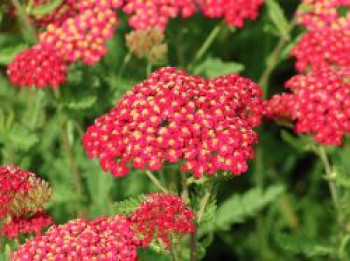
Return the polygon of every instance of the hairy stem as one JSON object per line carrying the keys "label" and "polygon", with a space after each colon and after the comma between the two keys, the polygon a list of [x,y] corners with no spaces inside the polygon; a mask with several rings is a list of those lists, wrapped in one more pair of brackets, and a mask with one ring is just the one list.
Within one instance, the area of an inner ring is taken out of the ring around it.
{"label": "hairy stem", "polygon": [[182,171],[180,171],[181,175],[182,192],[181,195],[182,199],[186,202],[190,201],[189,200],[189,191],[187,183],[186,173]]}
{"label": "hairy stem", "polygon": [[194,58],[190,65],[188,67],[189,70],[193,69],[194,65],[201,59],[213,43],[216,38],[219,34],[221,30],[222,26],[222,23],[218,23],[210,33],[206,39],[196,53]]}
{"label": "hairy stem", "polygon": [[341,218],[341,211],[339,199],[336,184],[334,180],[334,174],[332,170],[332,168],[325,149],[323,146],[320,146],[318,150],[318,154],[324,167],[326,175],[328,182],[330,192],[333,203],[336,210],[337,220],[339,226],[341,226],[342,221]]}
{"label": "hairy stem", "polygon": [[163,187],[163,186],[160,181],[156,178],[152,172],[147,170],[146,173],[146,174],[156,187],[162,191],[164,193],[169,193],[167,189]]}
{"label": "hairy stem", "polygon": [[64,127],[62,134],[62,139],[64,151],[66,155],[69,162],[69,165],[73,175],[75,187],[76,187],[78,199],[81,200],[83,196],[83,183],[82,179],[75,156],[71,149],[69,142],[68,124],[67,123]]}
{"label": "hairy stem", "polygon": [[209,201],[211,194],[211,187],[210,187],[208,188],[207,188],[204,196],[200,202],[199,209],[197,216],[197,222],[200,223],[204,213],[207,205]]}
{"label": "hairy stem", "polygon": [[125,70],[127,65],[128,65],[131,60],[132,56],[132,52],[131,54],[130,50],[124,58],[122,63],[121,68],[119,72],[118,77],[121,78]]}

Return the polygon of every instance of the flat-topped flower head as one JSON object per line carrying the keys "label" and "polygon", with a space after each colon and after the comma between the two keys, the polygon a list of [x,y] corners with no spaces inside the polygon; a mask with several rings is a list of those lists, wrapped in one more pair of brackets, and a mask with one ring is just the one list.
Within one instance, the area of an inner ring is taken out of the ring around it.
{"label": "flat-topped flower head", "polygon": [[193,0],[176,0],[178,1],[170,0],[126,0],[123,9],[129,16],[129,25],[134,28],[140,30],[147,30],[153,27],[155,27],[162,31],[165,30],[167,24],[170,18],[174,18],[178,16],[185,18],[192,16],[196,10],[195,4]]}
{"label": "flat-topped flower head", "polygon": [[191,233],[195,232],[194,218],[195,217],[191,209],[187,208],[185,204],[178,196],[166,194],[150,194],[146,196],[146,200],[131,214],[130,219],[135,225],[135,229],[137,234],[140,238],[143,245],[148,246],[153,240],[158,239],[163,243],[165,247],[169,247],[171,241],[170,237],[182,236]]}
{"label": "flat-topped flower head", "polygon": [[110,171],[116,176],[125,176],[129,171],[127,165],[130,160],[135,168],[140,169],[159,170],[165,162],[182,165],[184,171],[192,172],[197,179],[206,174],[213,175],[218,171],[229,171],[237,175],[247,171],[247,160],[253,157],[253,146],[257,141],[257,134],[252,129],[260,124],[262,114],[264,113],[265,105],[261,98],[262,90],[252,81],[234,74],[206,80],[198,76],[192,76],[183,71],[179,71],[175,68],[162,68],[151,74],[149,78],[124,95],[115,108],[108,113],[97,119],[94,125],[90,126],[84,136],[84,145],[91,158],[99,158],[102,168],[106,171]]}
{"label": "flat-topped flower head", "polygon": [[79,219],[71,221],[64,225],[52,226],[44,235],[35,237],[19,247],[11,256],[12,261],[36,260],[40,261],[59,260],[79,260],[124,261],[132,261],[137,260],[137,253],[136,249],[138,242],[135,238],[132,224],[123,216],[117,216],[112,218],[101,217],[93,221]]}
{"label": "flat-topped flower head", "polygon": [[350,0],[303,0],[302,3],[302,8],[298,11],[297,18],[298,22],[306,27],[310,30],[321,30],[328,29],[337,30],[350,29]]}
{"label": "flat-topped flower head", "polygon": [[21,235],[28,234],[34,234],[37,236],[41,235],[43,229],[48,227],[53,224],[53,220],[51,216],[47,214],[43,211],[39,211],[32,216],[24,216],[11,218],[7,221],[5,223],[2,228],[2,235],[7,237],[9,240],[20,237]]}
{"label": "flat-topped flower head", "polygon": [[312,31],[305,34],[301,39],[297,45],[292,51],[292,56],[295,56],[297,60],[296,64],[296,68],[300,71],[305,71],[311,67],[311,68],[315,69],[323,67],[326,65],[345,66],[350,66],[350,29],[334,31],[334,30],[325,29],[318,31]]}
{"label": "flat-topped flower head", "polygon": [[38,88],[44,88],[46,87],[55,88],[66,81],[67,63],[59,56],[51,45],[43,44],[39,44],[18,54],[9,66],[8,65],[7,73],[12,84],[22,87],[30,87],[35,86]]}
{"label": "flat-topped flower head", "polygon": [[255,20],[259,13],[259,7],[263,4],[264,0],[197,0],[204,15],[211,18],[218,18],[223,17],[226,23],[230,26],[241,28],[244,24],[246,19]]}
{"label": "flat-topped flower head", "polygon": [[93,8],[81,11],[75,17],[69,18],[62,23],[62,25],[58,26],[51,24],[47,27],[47,30],[40,35],[40,41],[54,47],[59,56],[65,60],[70,62],[74,62],[80,59],[84,64],[92,65],[99,61],[107,52],[106,44],[106,40],[112,38],[115,29],[117,25],[117,18],[113,9],[103,9],[96,5]]}
{"label": "flat-topped flower head", "polygon": [[43,209],[43,204],[51,198],[52,193],[47,183],[40,179],[35,174],[21,169],[15,166],[8,164],[0,167],[0,218],[9,216],[18,217],[31,213],[35,213]]}
{"label": "flat-topped flower head", "polygon": [[302,133],[313,134],[315,141],[328,145],[341,145],[343,136],[350,132],[350,68],[340,68],[326,67],[312,72],[306,75],[299,75],[295,76],[287,82],[286,86],[292,90],[294,94],[294,107],[292,111],[293,117],[296,121],[295,129],[297,133]]}

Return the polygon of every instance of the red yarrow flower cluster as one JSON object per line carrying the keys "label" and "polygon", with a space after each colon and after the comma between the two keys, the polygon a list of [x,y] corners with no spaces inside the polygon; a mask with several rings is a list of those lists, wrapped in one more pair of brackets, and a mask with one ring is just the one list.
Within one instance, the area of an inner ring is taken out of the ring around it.
{"label": "red yarrow flower cluster", "polygon": [[194,218],[195,218],[193,213],[178,196],[166,194],[150,194],[146,196],[146,200],[140,204],[140,206],[131,214],[130,219],[134,224],[137,234],[140,238],[143,246],[147,246],[155,239],[161,240],[165,247],[169,247],[171,243],[170,236],[181,236],[195,232]]}
{"label": "red yarrow flower cluster", "polygon": [[341,145],[343,136],[350,131],[350,68],[337,69],[330,67],[313,71],[306,75],[299,75],[295,76],[287,82],[286,86],[292,90],[294,94],[294,106],[291,114],[296,121],[295,129],[297,133],[301,133],[314,134],[315,141],[328,145]]}
{"label": "red yarrow flower cluster", "polygon": [[43,204],[49,200],[52,194],[48,184],[39,178],[33,173],[22,170],[14,165],[6,164],[0,168],[0,219],[9,216],[18,217],[37,212],[41,210],[43,206]]}
{"label": "red yarrow flower cluster", "polygon": [[44,44],[40,44],[22,52],[16,56],[12,63],[8,66],[7,73],[12,84],[22,87],[29,86],[35,86],[38,88],[43,88],[47,86],[54,88],[58,87],[62,83],[66,81],[67,65],[68,65],[56,52],[52,46]]}
{"label": "red yarrow flower cluster", "polygon": [[192,16],[195,12],[196,8],[195,4],[193,0],[151,0],[153,1],[145,0],[127,0],[123,8],[124,12],[126,12],[129,16],[130,14],[129,21],[130,26],[136,29],[141,30],[147,30],[151,28],[156,27],[160,30],[165,30],[170,18],[174,18],[178,16],[185,18]]}
{"label": "red yarrow flower cluster", "polygon": [[110,171],[116,176],[125,176],[128,172],[127,162],[132,161],[134,167],[140,169],[159,170],[165,161],[175,164],[181,164],[184,171],[193,172],[195,177],[199,178],[206,174],[212,175],[220,170],[233,172],[236,176],[247,170],[247,159],[253,158],[253,146],[257,141],[257,134],[252,129],[260,124],[265,105],[261,98],[262,90],[252,81],[234,74],[206,80],[198,76],[192,76],[183,71],[168,67],[162,68],[151,74],[149,78],[124,95],[116,107],[110,112],[97,119],[94,125],[90,126],[84,136],[84,144],[89,156],[99,158],[102,168],[106,171]]}
{"label": "red yarrow flower cluster", "polygon": [[196,0],[200,3],[200,7],[204,15],[211,18],[218,18],[223,17],[228,25],[233,26],[240,28],[243,27],[244,23],[246,19],[255,20],[259,13],[259,7],[263,4],[264,0]]}
{"label": "red yarrow flower cluster", "polygon": [[[297,17],[299,22],[305,26],[308,30],[296,46],[292,51],[292,56],[297,57],[296,68],[301,72],[305,71],[308,69],[318,69],[327,66],[350,66],[350,12],[348,12],[350,5],[350,0],[304,0],[302,4],[304,11],[299,11]],[[342,8],[348,13],[344,16],[338,11]]]}
{"label": "red yarrow flower cluster", "polygon": [[[328,29],[337,30],[350,29],[350,13],[345,11],[350,7],[350,0],[303,0],[301,6],[302,8],[298,12],[297,19],[299,23],[303,25],[310,30],[319,30]],[[341,13],[343,8],[345,12],[344,14]]]}
{"label": "red yarrow flower cluster", "polygon": [[79,219],[71,221],[64,225],[56,226],[52,226],[45,235],[39,236],[27,241],[22,245],[12,254],[11,259],[13,261],[47,260],[84,260],[88,261],[92,260],[109,261],[132,261],[137,260],[137,253],[136,248],[139,244],[135,237],[132,223],[124,216],[117,216],[113,218],[101,217],[93,221]]}
{"label": "red yarrow flower cluster", "polygon": [[111,38],[117,25],[117,20],[115,12],[112,8],[114,2],[102,1],[86,1],[79,3],[80,12],[77,16],[70,18],[63,22],[61,26],[55,26],[54,24],[50,24],[45,32],[40,35],[41,42],[53,46],[60,56],[71,63],[81,59],[85,64],[92,65],[99,61],[107,52],[106,44],[106,40]]}
{"label": "red yarrow flower cluster", "polygon": [[27,86],[35,86],[39,88],[49,87],[54,88],[66,81],[67,69],[68,65],[79,60],[88,65],[92,65],[99,61],[107,52],[106,41],[112,37],[117,24],[117,18],[114,9],[121,6],[122,2],[119,0],[103,0],[96,1],[88,0],[80,1],[66,0],[62,4],[66,6],[70,6],[74,11],[74,16],[69,12],[58,21],[53,22],[47,26],[46,31],[40,34],[40,42],[33,47],[19,54],[12,63],[8,66],[8,74],[11,81],[14,85]]}
{"label": "red yarrow flower cluster", "polygon": [[350,66],[350,29],[346,30],[339,30],[337,31],[326,29],[318,31],[312,31],[305,34],[299,42],[297,46],[292,50],[292,56],[295,56],[297,58],[296,67],[300,72],[305,71],[310,67],[315,69],[324,67],[325,65]]}
{"label": "red yarrow flower cluster", "polygon": [[266,117],[272,120],[284,122],[291,122],[293,118],[292,113],[292,111],[294,107],[294,95],[290,93],[284,93],[280,95],[279,94],[275,95],[267,102]]}
{"label": "red yarrow flower cluster", "polygon": [[20,235],[33,233],[37,236],[41,235],[43,229],[53,224],[53,220],[51,216],[47,214],[43,211],[41,211],[30,217],[17,217],[11,218],[3,225],[2,230],[2,235],[7,237],[10,240],[19,237]]}

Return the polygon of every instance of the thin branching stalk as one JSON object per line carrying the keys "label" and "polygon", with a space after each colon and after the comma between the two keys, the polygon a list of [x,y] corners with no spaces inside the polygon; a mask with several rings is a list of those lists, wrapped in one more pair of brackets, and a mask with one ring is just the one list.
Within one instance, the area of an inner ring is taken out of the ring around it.
{"label": "thin branching stalk", "polygon": [[181,177],[182,191],[181,196],[183,200],[187,203],[189,200],[189,189],[187,183],[186,173],[182,171],[180,171]]}
{"label": "thin branching stalk", "polygon": [[146,174],[155,186],[164,193],[169,193],[167,189],[164,187],[163,186],[160,181],[156,178],[152,172],[147,170],[146,173]]}
{"label": "thin branching stalk", "polygon": [[208,185],[208,188],[207,186],[205,194],[204,196],[200,202],[199,206],[199,210],[197,214],[197,222],[200,223],[204,214],[206,208],[210,198],[211,194],[211,185]]}
{"label": "thin branching stalk", "polygon": [[121,78],[125,70],[127,65],[128,65],[131,60],[132,56],[132,52],[131,54],[130,50],[124,58],[122,63],[121,68],[119,72],[118,77]]}
{"label": "thin branching stalk", "polygon": [[[271,75],[274,70],[279,63],[283,49],[288,43],[289,39],[288,40],[285,36],[281,36],[277,44],[273,50],[270,58],[267,65],[260,78],[257,83],[264,88],[264,94],[265,98],[268,92],[268,82]],[[289,33],[293,30],[296,24],[296,20],[295,17],[294,17],[289,25],[288,32]]]}
{"label": "thin branching stalk", "polygon": [[334,178],[335,178],[334,173],[331,166],[327,153],[324,147],[325,146],[320,146],[318,150],[318,154],[325,170],[326,176],[328,183],[331,196],[336,212],[338,225],[341,227],[342,226],[341,215],[341,210],[340,205],[337,188],[336,185]]}
{"label": "thin branching stalk", "polygon": [[223,23],[220,23],[215,26],[201,46],[196,53],[194,58],[193,60],[188,67],[189,70],[192,70],[194,66],[204,55],[208,50],[215,40],[221,31],[222,26],[223,28]]}
{"label": "thin branching stalk", "polygon": [[82,200],[83,196],[83,183],[81,174],[74,154],[69,143],[69,130],[68,125],[67,123],[64,129],[63,127],[62,136],[62,141],[64,152],[67,156],[69,162],[68,162],[73,175],[75,187],[76,187],[78,199],[79,201]]}

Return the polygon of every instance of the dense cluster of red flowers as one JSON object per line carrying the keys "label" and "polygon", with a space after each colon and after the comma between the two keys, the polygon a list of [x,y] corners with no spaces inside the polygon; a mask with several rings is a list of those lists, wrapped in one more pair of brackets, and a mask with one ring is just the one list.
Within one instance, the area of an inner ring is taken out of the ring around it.
{"label": "dense cluster of red flowers", "polygon": [[[304,0],[303,5],[307,7],[305,11],[299,11],[297,18],[299,23],[306,27],[307,31],[292,52],[292,56],[295,56],[297,60],[296,66],[299,71],[305,71],[309,68],[321,68],[327,65],[344,66],[350,66],[350,14],[348,11],[350,4],[350,0]],[[345,15],[341,14],[340,9],[347,11]]]}
{"label": "dense cluster of red flowers", "polygon": [[261,98],[262,90],[252,81],[234,74],[206,80],[198,76],[193,76],[169,67],[160,69],[151,74],[149,78],[124,95],[116,107],[110,112],[97,119],[94,125],[90,126],[84,136],[84,144],[89,156],[99,158],[102,168],[106,171],[110,171],[116,176],[123,176],[128,173],[127,162],[132,161],[134,168],[141,169],[159,170],[165,161],[181,165],[184,171],[193,172],[195,177],[199,178],[206,174],[212,175],[220,170],[233,172],[236,176],[247,170],[247,159],[253,158],[253,146],[257,141],[257,134],[252,129],[260,124],[261,117],[264,112],[264,104]]}
{"label": "dense cluster of red flowers", "polygon": [[40,44],[28,49],[16,56],[12,63],[8,66],[7,73],[12,83],[21,86],[19,87],[31,86],[35,86],[38,88],[43,88],[49,85],[51,88],[55,88],[66,81],[67,64],[56,52],[52,46],[44,44]]}
{"label": "dense cluster of red flowers", "polygon": [[[151,194],[145,196],[145,200],[131,213],[129,217],[121,215],[110,217],[100,217],[91,221],[83,219],[78,219],[70,221],[64,225],[54,225],[43,235],[39,235],[27,241],[16,250],[12,255],[11,260],[15,261],[48,260],[83,260],[130,261],[137,260],[137,247],[147,247],[152,240],[160,239],[163,243],[165,247],[169,247],[171,243],[171,236],[178,237],[195,232],[194,219],[194,215],[192,211],[186,207],[184,202],[178,196],[163,194]],[[16,229],[25,229],[31,233],[35,229],[35,220],[31,221],[34,226],[31,230],[27,226],[19,228],[21,222],[19,219],[18,224],[9,224],[9,226],[17,226]],[[17,230],[12,229],[12,233]]]}
{"label": "dense cluster of red flowers", "polygon": [[248,19],[255,20],[259,13],[259,7],[263,4],[264,0],[196,0],[200,3],[200,7],[204,15],[211,18],[216,18],[223,17],[225,21],[228,25],[233,26],[240,28],[243,27],[245,20]]}
{"label": "dense cluster of red flowers", "polygon": [[116,216],[111,218],[101,217],[91,221],[80,219],[69,221],[66,225],[53,226],[47,231],[45,235],[38,236],[28,241],[17,249],[12,255],[11,261],[48,260],[84,260],[88,261],[92,260],[111,261],[132,261],[137,260],[137,250],[138,242],[135,238],[133,227],[126,217],[122,216]]}
{"label": "dense cluster of red flowers", "polygon": [[[345,10],[350,7],[350,0],[302,0],[302,8],[299,10],[297,18],[298,22],[303,25],[310,30],[321,30],[329,28],[333,30],[350,29],[350,13]],[[344,11],[344,13],[341,12]]]}
{"label": "dense cluster of red flowers", "polygon": [[292,55],[296,57],[297,61],[296,63],[296,67],[300,72],[305,71],[310,67],[315,69],[324,67],[328,65],[345,66],[350,66],[350,29],[344,30],[338,30],[336,31],[328,29],[323,30],[307,32],[302,38],[296,47],[292,51]]}
{"label": "dense cluster of red flowers", "polygon": [[306,75],[298,75],[294,77],[287,82],[286,86],[292,90],[294,94],[293,118],[297,119],[295,129],[297,133],[313,133],[315,141],[328,145],[341,145],[343,136],[346,132],[350,132],[350,72],[349,68],[338,69],[332,68],[323,68],[325,69],[315,70]]}
{"label": "dense cluster of red flowers", "polygon": [[47,183],[39,178],[33,173],[22,170],[14,165],[6,164],[0,168],[0,219],[9,216],[22,216],[31,213],[35,213],[42,209],[42,205],[50,199],[52,193]]}
{"label": "dense cluster of red flowers", "polygon": [[1,235],[6,235],[9,239],[20,236],[22,234],[30,233],[41,234],[42,229],[52,224],[52,219],[44,211],[43,204],[49,200],[52,194],[48,184],[39,178],[33,173],[22,170],[15,166],[8,164],[0,167],[0,219],[6,222],[3,223]]}
{"label": "dense cluster of red flowers", "polygon": [[343,136],[350,131],[350,82],[350,13],[341,14],[340,9],[348,10],[350,6],[350,0],[304,0],[303,4],[306,11],[299,11],[298,21],[308,30],[291,53],[296,57],[296,68],[302,73],[295,76],[286,83],[286,87],[290,89],[292,93],[274,96],[268,103],[267,117],[277,120],[286,120],[295,121],[295,133],[302,133],[313,134],[316,141],[326,145],[341,145]]}
{"label": "dense cluster of red flowers", "polygon": [[2,230],[2,235],[7,237],[9,239],[17,238],[22,235],[26,234],[30,234],[34,233],[37,236],[41,235],[43,228],[48,227],[53,224],[53,220],[51,216],[42,211],[36,213],[32,216],[27,217],[17,217],[11,218],[3,225]]}
{"label": "dense cluster of red flowers", "polygon": [[130,219],[134,224],[135,228],[143,246],[148,246],[151,241],[158,238],[167,247],[171,246],[170,236],[180,236],[195,232],[194,219],[194,215],[192,210],[188,209],[183,201],[178,196],[163,194],[151,194],[146,196],[146,200],[131,214]]}
{"label": "dense cluster of red flowers", "polygon": [[[19,54],[9,67],[8,74],[11,81],[14,85],[26,86],[49,87],[54,88],[66,81],[67,65],[79,60],[88,65],[92,65],[96,63],[107,53],[106,40],[112,37],[118,23],[116,9],[121,9],[129,15],[129,25],[135,29],[144,30],[155,28],[164,31],[169,20],[178,16],[185,18],[191,16],[198,10],[202,11],[204,15],[212,18],[223,17],[230,26],[242,27],[245,19],[253,19],[257,17],[259,8],[264,0],[230,0],[224,1],[202,0],[183,0],[179,1],[169,0],[70,0],[64,0],[52,13],[33,17],[37,24],[47,27],[39,36],[40,40],[37,45]],[[35,7],[51,3],[51,0],[36,0],[31,4]],[[52,58],[46,59],[51,54]]]}

